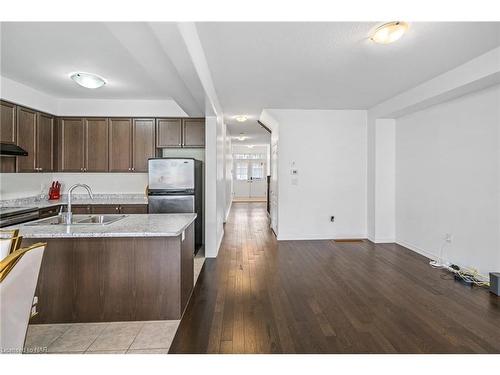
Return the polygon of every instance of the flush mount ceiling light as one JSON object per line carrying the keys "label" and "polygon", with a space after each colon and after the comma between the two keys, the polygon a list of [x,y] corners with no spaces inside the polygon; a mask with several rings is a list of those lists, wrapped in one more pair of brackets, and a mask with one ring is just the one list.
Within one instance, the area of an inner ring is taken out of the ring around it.
{"label": "flush mount ceiling light", "polygon": [[95,89],[101,87],[106,84],[106,81],[101,77],[97,75],[89,73],[78,72],[70,75],[70,78],[74,81],[81,86],[86,87],[84,88]]}
{"label": "flush mount ceiling light", "polygon": [[240,133],[240,135],[236,138],[240,141],[243,141],[248,138],[244,136],[244,133]]}
{"label": "flush mount ceiling light", "polygon": [[236,121],[240,122],[244,122],[248,120],[248,116],[244,115],[238,115],[233,117]]}
{"label": "flush mount ceiling light", "polygon": [[389,44],[394,42],[401,38],[408,28],[408,24],[404,22],[397,21],[391,22],[384,24],[380,26],[376,29],[371,37],[371,40],[379,44]]}

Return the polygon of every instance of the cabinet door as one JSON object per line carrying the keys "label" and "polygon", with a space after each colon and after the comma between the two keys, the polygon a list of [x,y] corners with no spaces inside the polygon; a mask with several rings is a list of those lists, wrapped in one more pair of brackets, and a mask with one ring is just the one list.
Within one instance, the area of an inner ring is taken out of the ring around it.
{"label": "cabinet door", "polygon": [[60,156],[60,171],[65,172],[82,172],[84,169],[84,156],[85,158],[84,145],[85,130],[84,121],[82,118],[64,118],[60,120],[59,127],[60,135],[59,140],[60,144],[58,145]]}
{"label": "cabinet door", "polygon": [[109,171],[114,172],[128,172],[132,171],[132,119],[109,119]]}
{"label": "cabinet door", "polygon": [[85,151],[86,156],[85,171],[92,172],[104,172],[108,171],[108,120],[105,118],[96,118],[94,119],[86,119],[85,124],[86,138],[85,136],[86,152]]}
{"label": "cabinet door", "polygon": [[16,106],[13,104],[1,101],[0,102],[0,141],[3,143],[16,143]]}
{"label": "cabinet door", "polygon": [[134,119],[133,124],[133,161],[132,170],[135,172],[148,172],[148,159],[155,156],[155,119]]}
{"label": "cabinet door", "polygon": [[37,117],[36,112],[26,108],[21,107],[17,107],[17,144],[26,151],[28,152],[28,156],[23,156],[17,157],[17,172],[36,172],[36,127]]}
{"label": "cabinet door", "polygon": [[38,113],[36,139],[36,164],[38,171],[45,172],[53,171],[54,169],[53,155],[54,139],[54,118],[48,114]]}
{"label": "cabinet door", "polygon": [[156,146],[159,148],[165,148],[169,147],[178,148],[182,146],[182,119],[157,119],[157,137]]}
{"label": "cabinet door", "polygon": [[120,209],[120,213],[125,214],[147,214],[148,212],[148,206],[145,204],[128,204],[126,205],[121,205]]}
{"label": "cabinet door", "polygon": [[[10,143],[16,143],[16,106],[12,104],[6,102],[0,101],[0,138],[1,142]],[[16,157],[0,156],[0,172],[5,173],[12,173],[16,171]]]}
{"label": "cabinet door", "polygon": [[118,205],[92,205],[92,213],[95,214],[118,214],[120,211],[120,206]]}
{"label": "cabinet door", "polygon": [[184,147],[205,147],[205,119],[183,119],[183,143]]}

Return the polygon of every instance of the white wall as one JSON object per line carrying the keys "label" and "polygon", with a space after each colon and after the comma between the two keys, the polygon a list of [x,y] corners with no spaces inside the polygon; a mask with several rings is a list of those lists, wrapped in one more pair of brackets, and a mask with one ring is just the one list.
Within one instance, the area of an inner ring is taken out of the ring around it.
{"label": "white wall", "polygon": [[500,86],[495,86],[397,119],[396,132],[396,232],[397,242],[431,257],[436,257],[447,233],[452,234],[452,241],[445,249],[445,259],[462,266],[477,268],[483,274],[500,269],[500,108]]}
{"label": "white wall", "polygon": [[224,223],[227,221],[230,211],[232,203],[233,189],[233,157],[232,153],[233,147],[231,137],[229,130],[226,125],[226,131],[224,148],[225,160],[224,170],[225,178],[225,208]]}
{"label": "white wall", "polygon": [[0,76],[0,98],[9,101],[55,115],[57,114],[57,98],[51,96],[47,94],[15,81],[2,76]]}
{"label": "white wall", "polygon": [[395,119],[374,119],[368,112],[368,128],[367,193],[367,238],[376,243],[391,242],[395,242],[395,131]]}
{"label": "white wall", "polygon": [[62,116],[103,116],[150,117],[187,117],[187,115],[178,105],[175,101],[170,99],[164,100],[119,100],[75,99],[57,99],[57,115]]}
{"label": "white wall", "polygon": [[0,76],[0,98],[38,110],[46,112],[58,116],[116,116],[139,117],[143,116],[148,117],[187,117],[187,115],[174,100],[170,99],[160,100],[130,100],[108,99],[75,99],[57,98],[5,77]]}
{"label": "white wall", "polygon": [[205,236],[205,257],[216,257],[224,234],[224,223],[228,206],[226,198],[226,188],[227,184],[225,171],[226,157],[225,151],[226,135],[226,126],[220,116],[206,116],[206,171],[205,184],[206,188],[205,215],[206,222],[205,227],[206,231]]}
{"label": "white wall", "polygon": [[[366,111],[336,110],[274,110],[270,112],[279,125],[279,151],[278,155],[279,171],[279,206],[278,239],[322,239],[345,238],[366,238],[366,171],[367,149],[367,130]],[[299,170],[296,176],[291,175],[291,168]],[[331,215],[335,216],[335,223],[330,222]]]}

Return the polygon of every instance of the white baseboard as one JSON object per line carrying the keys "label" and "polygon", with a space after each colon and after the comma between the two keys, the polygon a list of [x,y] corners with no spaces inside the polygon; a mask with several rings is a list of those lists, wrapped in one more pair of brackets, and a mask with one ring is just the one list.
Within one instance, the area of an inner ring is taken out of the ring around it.
{"label": "white baseboard", "polygon": [[396,240],[395,243],[406,248],[426,257],[432,260],[437,260],[438,256],[430,252],[419,247],[404,241],[400,240]]}
{"label": "white baseboard", "polygon": [[265,202],[267,201],[266,197],[245,198],[241,198],[233,197],[232,202],[237,202],[235,203],[242,202],[240,203],[249,202]]}
{"label": "white baseboard", "polygon": [[370,237],[368,237],[369,240],[374,243],[396,243],[396,242],[395,238],[377,238],[377,239]]}
{"label": "white baseboard", "polygon": [[224,224],[227,222],[232,206],[232,201],[231,201],[228,209],[227,210],[226,215],[225,213]]}
{"label": "white baseboard", "polygon": [[298,240],[296,241],[305,240],[331,240],[354,239],[366,239],[366,235],[364,234],[341,235],[335,235],[315,234],[310,235],[303,235],[299,236],[291,235],[278,235],[276,240]]}

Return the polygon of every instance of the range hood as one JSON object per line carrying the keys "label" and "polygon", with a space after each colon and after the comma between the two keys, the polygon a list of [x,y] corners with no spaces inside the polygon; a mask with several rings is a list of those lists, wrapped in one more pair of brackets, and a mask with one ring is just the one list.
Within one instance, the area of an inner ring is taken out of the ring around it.
{"label": "range hood", "polygon": [[14,144],[8,143],[0,143],[0,156],[28,156],[28,152],[23,149],[20,147]]}

